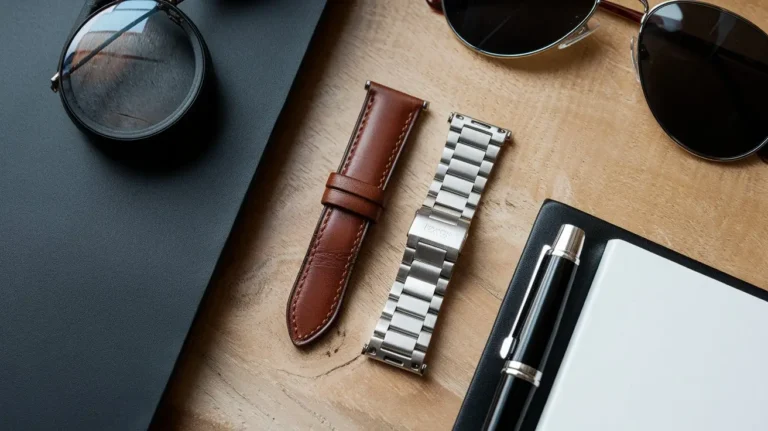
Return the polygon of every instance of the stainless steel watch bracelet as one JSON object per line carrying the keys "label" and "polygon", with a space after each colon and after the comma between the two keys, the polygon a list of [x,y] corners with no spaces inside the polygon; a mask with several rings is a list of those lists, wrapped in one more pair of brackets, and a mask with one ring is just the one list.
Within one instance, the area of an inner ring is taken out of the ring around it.
{"label": "stainless steel watch bracelet", "polygon": [[417,211],[409,232],[404,256],[382,314],[369,341],[363,348],[364,355],[420,375],[428,368],[424,360],[444,297],[457,259],[465,242],[471,222],[501,147],[510,137],[510,132],[459,114],[451,114],[449,118],[450,130],[437,171],[423,206]]}

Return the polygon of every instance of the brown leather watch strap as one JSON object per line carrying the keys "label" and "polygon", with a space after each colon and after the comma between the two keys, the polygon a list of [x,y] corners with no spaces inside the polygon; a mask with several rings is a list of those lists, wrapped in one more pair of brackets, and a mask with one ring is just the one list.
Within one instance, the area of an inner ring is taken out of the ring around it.
{"label": "brown leather watch strap", "polygon": [[329,176],[321,203],[325,205],[287,304],[287,323],[291,340],[297,347],[309,344],[323,334],[333,323],[339,311],[355,261],[370,223],[378,220],[384,205],[387,184],[410,133],[421,112],[428,104],[424,101],[376,83],[366,83],[368,93],[344,157],[337,171]]}

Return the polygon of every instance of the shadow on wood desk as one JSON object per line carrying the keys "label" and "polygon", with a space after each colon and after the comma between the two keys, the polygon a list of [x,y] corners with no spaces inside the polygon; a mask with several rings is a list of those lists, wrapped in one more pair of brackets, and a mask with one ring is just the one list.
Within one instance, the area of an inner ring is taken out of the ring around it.
{"label": "shadow on wood desk", "polygon": [[[570,49],[516,62],[503,62],[473,54],[455,39],[443,18],[430,12],[424,2],[407,0],[331,2],[267,151],[265,167],[257,174],[155,421],[156,429],[447,429],[451,427],[540,204],[550,197],[579,208],[756,285],[768,287],[768,273],[762,269],[768,256],[768,167],[755,160],[735,165],[720,165],[693,158],[672,143],[652,118],[636,81],[629,55],[629,39],[638,32],[636,26],[600,12],[601,30]],[[427,191],[445,141],[448,113],[455,110],[513,130],[513,145],[504,150],[451,285],[432,348],[427,375],[423,379],[363,358],[359,351],[371,333],[398,268],[408,227]],[[392,182],[392,196],[382,221],[373,227],[359,258],[337,327],[310,349],[297,350],[288,339],[284,307],[321,209],[320,199],[328,173],[336,169],[364,97],[363,84],[368,78],[433,102]],[[714,2],[748,17],[768,30],[768,12],[760,0],[722,0]]]}

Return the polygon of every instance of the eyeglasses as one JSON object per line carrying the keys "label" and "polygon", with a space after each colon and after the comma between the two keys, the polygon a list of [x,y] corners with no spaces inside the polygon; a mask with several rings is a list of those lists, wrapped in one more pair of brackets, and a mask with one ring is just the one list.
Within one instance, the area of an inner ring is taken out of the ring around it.
{"label": "eyeglasses", "polygon": [[181,120],[188,116],[206,92],[211,71],[208,51],[200,33],[190,20],[176,5],[182,0],[122,0],[87,0],[61,55],[57,72],[51,81],[52,90],[59,93],[64,106],[72,120],[83,129],[105,139],[124,143],[148,139],[180,126]]}
{"label": "eyeglasses", "polygon": [[[459,39],[470,48],[485,55],[504,58],[524,57],[555,48],[567,48],[592,33],[600,25],[592,18],[599,8],[640,23],[640,35],[632,40],[631,51],[636,73],[651,111],[665,132],[680,146],[696,156],[715,161],[733,161],[742,159],[761,151],[768,154],[768,38],[768,34],[749,21],[729,11],[713,5],[685,0],[664,2],[651,9],[646,0],[641,0],[643,13],[603,0],[442,0],[442,8],[449,25]],[[429,0],[430,6],[439,6],[439,1]]]}

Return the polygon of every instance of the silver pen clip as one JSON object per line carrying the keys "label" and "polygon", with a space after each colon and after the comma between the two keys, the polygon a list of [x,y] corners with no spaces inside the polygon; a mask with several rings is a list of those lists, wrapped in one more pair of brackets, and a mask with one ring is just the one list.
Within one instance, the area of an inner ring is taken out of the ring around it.
{"label": "silver pen clip", "polygon": [[542,263],[545,256],[551,251],[552,247],[548,245],[545,245],[542,250],[537,262],[521,304],[509,335],[504,340],[501,346],[500,355],[502,359],[507,359],[509,354],[514,347],[516,340],[514,336],[523,318],[523,313],[529,300],[533,300],[531,293],[534,283],[538,275]]}

